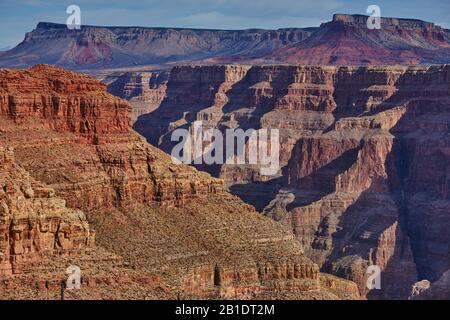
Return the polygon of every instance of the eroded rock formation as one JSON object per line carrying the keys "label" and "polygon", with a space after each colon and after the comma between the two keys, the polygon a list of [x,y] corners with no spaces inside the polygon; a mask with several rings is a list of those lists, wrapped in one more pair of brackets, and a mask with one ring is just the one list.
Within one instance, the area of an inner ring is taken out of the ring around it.
{"label": "eroded rock formation", "polygon": [[[131,109],[128,103],[105,92],[105,86],[91,78],[44,65],[25,70],[0,70],[0,144],[14,149],[17,164],[29,173],[31,181],[39,181],[55,191],[57,199],[42,201],[43,191],[31,183],[8,188],[4,193],[15,192],[12,196],[24,197],[26,206],[34,211],[15,212],[16,200],[4,195],[8,207],[7,220],[2,220],[2,228],[9,238],[8,225],[17,226],[14,242],[2,240],[2,257],[9,257],[3,270],[8,270],[12,252],[18,262],[32,259],[39,264],[29,264],[29,273],[8,279],[0,288],[4,297],[54,297],[55,284],[63,277],[68,261],[53,257],[49,260],[39,259],[32,254],[40,244],[42,250],[78,248],[89,243],[90,228],[95,228],[97,247],[69,261],[82,266],[84,291],[80,291],[79,298],[102,297],[101,290],[110,285],[114,290],[108,290],[108,297],[143,298],[259,298],[275,298],[279,293],[305,299],[358,298],[356,285],[346,280],[332,280],[320,274],[318,266],[305,257],[301,246],[287,227],[257,213],[255,209],[223,190],[223,181],[184,165],[174,164],[168,155],[150,145],[129,126]],[[15,171],[7,165],[3,171],[7,179]],[[40,223],[50,224],[44,236]],[[84,222],[82,209],[89,221],[89,226]]]}
{"label": "eroded rock formation", "polygon": [[15,274],[26,271],[31,263],[42,260],[45,256],[68,255],[75,255],[94,244],[94,233],[90,228],[84,213],[79,210],[67,208],[64,200],[55,196],[55,191],[36,181],[20,166],[15,163],[13,150],[0,147],[0,276]]}
{"label": "eroded rock formation", "polygon": [[449,63],[450,53],[450,46],[446,30],[429,22],[411,19],[381,18],[381,28],[372,30],[367,27],[368,17],[363,15],[335,14],[332,21],[322,24],[319,29],[304,41],[282,48],[277,48],[267,56],[276,61],[282,61],[290,63],[311,64],[356,65],[425,64],[440,63]]}
{"label": "eroded rock formation", "polygon": [[80,30],[68,30],[66,24],[60,24],[45,22],[40,22],[33,31],[26,34],[24,40],[16,47],[9,51],[1,54],[0,67],[27,67],[37,63],[48,63],[76,69],[95,69],[151,65],[161,65],[184,61],[203,61],[222,57],[233,60],[247,59],[260,56],[268,53],[273,49],[296,43],[308,37],[315,28],[289,28],[274,30],[251,29],[247,30],[221,30],[166,28],[82,26]]}
{"label": "eroded rock formation", "polygon": [[108,84],[108,92],[120,97],[129,101],[133,108],[132,119],[134,122],[138,116],[154,111],[161,103],[165,97],[169,72],[163,71],[158,72],[128,72],[115,77],[110,76],[102,81]]}
{"label": "eroded rock formation", "polygon": [[[290,226],[310,257],[324,270],[356,281],[362,293],[375,297],[407,298],[414,283],[421,279],[435,281],[449,268],[447,227],[450,208],[448,189],[449,181],[449,142],[450,66],[412,67],[394,66],[390,67],[248,66],[226,65],[227,66],[176,67],[172,70],[167,86],[167,96],[156,110],[139,118],[134,127],[152,143],[169,153],[176,142],[169,141],[174,129],[190,127],[195,120],[202,120],[205,127],[226,128],[280,129],[280,160],[282,168],[276,176],[260,176],[258,167],[247,165],[198,166],[226,180],[231,191],[257,207],[267,215]],[[366,267],[374,263],[383,269],[383,290],[368,292],[366,288]]]}

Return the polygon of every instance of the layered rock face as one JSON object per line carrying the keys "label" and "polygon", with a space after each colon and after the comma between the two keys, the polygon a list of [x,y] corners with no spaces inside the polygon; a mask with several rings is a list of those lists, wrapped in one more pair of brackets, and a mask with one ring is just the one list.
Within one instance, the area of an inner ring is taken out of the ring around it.
{"label": "layered rock face", "polygon": [[[261,176],[257,166],[245,165],[199,166],[225,180],[231,191],[252,204],[269,216],[290,226],[308,254],[323,270],[357,281],[361,292],[369,297],[407,298],[414,283],[421,279],[437,280],[448,268],[446,227],[450,205],[448,191],[448,147],[450,90],[450,66],[419,67],[245,66],[228,65],[209,67],[177,67],[172,70],[167,86],[167,97],[158,109],[139,118],[134,127],[152,143],[170,152],[174,145],[170,138],[174,129],[190,127],[195,120],[202,120],[205,127],[255,129],[264,128],[280,130],[280,170],[276,176]],[[368,291],[366,268],[373,263],[382,269],[382,291]]]}
{"label": "layered rock face", "polygon": [[[30,262],[27,273],[14,278],[7,278],[9,284],[0,287],[3,296],[13,298],[56,297],[53,291],[69,263],[82,267],[83,287],[77,298],[98,298],[109,284],[114,290],[107,290],[110,298],[259,298],[276,298],[280,293],[299,299],[327,299],[359,298],[356,285],[348,281],[320,275],[318,266],[305,257],[300,244],[289,229],[259,214],[250,206],[223,190],[223,182],[188,166],[174,164],[169,156],[151,146],[129,127],[131,109],[128,103],[105,92],[104,85],[88,77],[41,64],[28,70],[0,70],[1,107],[0,120],[0,143],[14,150],[16,163],[30,174],[30,181],[38,181],[54,190],[58,198],[48,199],[43,190],[32,183],[22,185],[16,181],[17,187],[7,187],[2,197],[2,216],[7,216],[2,222],[2,271],[7,274],[11,268],[11,261]],[[59,258],[39,259],[34,253],[78,249],[91,243],[91,228],[95,228],[97,246],[68,261]],[[14,167],[7,165],[4,169],[6,182],[11,182]],[[25,198],[24,204],[16,203],[15,196]],[[79,210],[83,210],[89,220],[87,224]],[[48,197],[54,196],[49,190]]]}
{"label": "layered rock face", "polygon": [[[60,194],[67,195],[68,203],[83,208],[109,208],[133,203],[137,200],[150,204],[157,202],[172,206],[181,204],[190,197],[204,196],[221,188],[221,181],[212,179],[201,179],[206,176],[189,169],[180,171],[180,168],[170,168],[171,162],[156,161],[160,153],[152,154],[142,139],[131,130],[129,113],[131,109],[128,103],[105,92],[106,86],[90,78],[47,66],[36,66],[30,71],[1,71],[2,83],[0,94],[2,117],[16,122],[15,126],[5,124],[2,128],[2,135],[5,139],[10,138],[8,145],[16,148],[16,157],[29,171],[34,173],[38,179],[58,188]],[[34,161],[36,156],[43,162]],[[149,161],[156,164],[149,167]],[[49,144],[49,148],[44,148],[45,144]]]}
{"label": "layered rock face", "polygon": [[118,96],[129,101],[133,108],[132,119],[134,122],[138,116],[154,111],[159,106],[166,96],[167,84],[169,72],[162,71],[160,72],[128,72],[117,77],[111,76],[104,80],[108,85],[108,92],[116,96]]}
{"label": "layered rock face", "polygon": [[336,14],[331,22],[322,24],[320,28],[304,41],[284,48],[276,49],[266,56],[274,61],[282,61],[290,63],[311,64],[354,65],[429,64],[449,63],[450,53],[450,44],[446,31],[432,23],[410,19],[381,18],[381,29],[370,30],[367,26],[368,16]]}
{"label": "layered rock face", "polygon": [[[20,122],[36,115],[51,128],[59,132],[71,132],[90,143],[100,135],[125,133],[129,131],[129,121],[128,117],[129,105],[117,98],[109,96],[105,91],[104,85],[86,76],[71,74],[63,70],[51,68],[44,66],[38,66],[33,69],[37,74],[25,71],[12,71],[0,70],[1,81],[0,86],[0,115],[10,117]],[[36,95],[36,90],[52,93],[48,95]],[[99,106],[106,106],[102,111]]]}
{"label": "layered rock face", "polygon": [[155,67],[165,69],[171,68],[175,64],[186,63],[199,64],[234,63],[261,64],[268,63],[285,63],[351,65],[421,64],[450,63],[450,41],[449,32],[431,23],[412,19],[382,18],[381,30],[370,30],[367,26],[368,16],[336,14],[331,21],[318,27],[306,28],[290,28],[274,30],[251,29],[247,30],[209,30],[166,28],[80,26],[81,30],[69,30],[66,25],[42,22],[32,31],[26,34],[23,42],[9,51],[0,53],[0,67],[16,68],[30,66],[37,63],[49,63],[77,70],[96,70],[128,67],[140,71]]}
{"label": "layered rock face", "polygon": [[0,146],[0,276],[15,274],[26,271],[33,262],[40,261],[45,257],[50,257],[58,255],[75,255],[92,246],[94,242],[94,233],[90,228],[84,213],[78,210],[67,208],[64,200],[55,196],[55,191],[36,181],[19,165],[15,161],[12,149],[6,149]]}

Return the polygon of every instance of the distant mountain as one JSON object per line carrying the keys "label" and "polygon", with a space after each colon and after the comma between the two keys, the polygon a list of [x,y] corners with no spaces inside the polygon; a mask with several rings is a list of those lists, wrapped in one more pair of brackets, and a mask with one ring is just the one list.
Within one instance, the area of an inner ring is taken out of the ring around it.
{"label": "distant mountain", "polygon": [[9,51],[0,53],[0,67],[18,68],[25,67],[39,63],[47,63],[74,69],[98,69],[152,65],[162,66],[177,63],[200,63],[204,64],[237,62],[257,64],[270,63],[290,63],[346,65],[415,64],[435,64],[450,63],[450,31],[428,22],[410,19],[383,18],[381,30],[369,30],[366,24],[368,16],[336,14],[331,22],[325,23],[317,28],[294,28],[274,30],[251,29],[247,30],[217,30],[131,27],[106,27],[84,26],[79,30],[68,30],[65,25],[43,22],[39,23],[35,30],[26,34],[24,41]]}
{"label": "distant mountain", "polygon": [[382,18],[381,29],[377,30],[371,30],[367,28],[367,16],[359,15],[350,15],[336,14],[331,22],[324,24],[306,40],[290,46],[276,49],[264,57],[276,61],[280,61],[292,63],[311,64],[361,65],[400,64],[441,64],[450,62],[450,30],[446,30],[431,23],[418,20],[389,18]]}
{"label": "distant mountain", "polygon": [[24,41],[5,55],[0,58],[0,67],[24,67],[40,63],[54,64],[75,69],[113,67],[121,67],[152,64],[161,64],[182,61],[200,60],[217,57],[237,57],[251,59],[261,56],[281,47],[285,47],[303,40],[309,36],[315,28],[298,29],[263,30],[257,29],[232,31],[222,30],[179,29],[169,28],[115,27],[102,27],[84,26],[79,30],[68,30],[66,25],[42,22],[37,25],[36,29],[26,35]]}

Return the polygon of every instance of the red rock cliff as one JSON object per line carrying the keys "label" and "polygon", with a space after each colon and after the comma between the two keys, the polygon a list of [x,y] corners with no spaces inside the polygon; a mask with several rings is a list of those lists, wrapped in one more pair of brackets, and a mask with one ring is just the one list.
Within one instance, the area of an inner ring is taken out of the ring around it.
{"label": "red rock cliff", "polygon": [[75,133],[91,142],[99,135],[129,132],[129,105],[118,99],[106,94],[104,85],[84,75],[75,75],[60,69],[56,69],[43,65],[38,65],[31,71],[8,71],[2,70],[0,74],[1,81],[0,86],[0,114],[3,116],[7,115],[19,121],[30,116],[36,117],[43,120],[50,128],[61,132],[66,131]]}
{"label": "red rock cliff", "polygon": [[[87,77],[48,66],[37,66],[27,70],[0,70],[3,101],[0,118],[0,143],[14,150],[16,161],[33,179],[54,188],[57,198],[48,203],[41,189],[26,183],[6,188],[6,194],[1,197],[3,219],[1,225],[2,268],[6,274],[12,268],[9,261],[45,263],[36,254],[81,247],[89,242],[88,228],[79,209],[84,211],[91,226],[96,230],[97,247],[86,257],[78,261],[87,277],[84,282],[115,282],[139,273],[138,279],[126,282],[113,291],[113,297],[123,297],[133,291],[132,297],[199,298],[276,298],[278,294],[288,294],[295,298],[357,298],[356,285],[344,280],[332,280],[320,275],[318,266],[305,257],[299,242],[295,240],[289,228],[259,214],[250,206],[224,191],[222,181],[184,165],[175,165],[169,156],[149,144],[128,126],[131,109],[125,101],[106,93],[103,85]],[[29,210],[16,211],[15,196],[28,198],[24,203]],[[14,167],[5,162],[5,181],[11,184]],[[105,249],[122,258],[103,258]],[[86,297],[96,296],[101,288],[85,292]],[[45,281],[52,284],[57,278],[52,272]],[[27,286],[36,287],[31,280],[23,276]],[[122,276],[99,275],[99,270]],[[21,294],[7,291],[8,296],[16,297]],[[31,275],[44,276],[32,268]],[[51,265],[60,266],[52,256]],[[31,217],[21,216],[23,212],[32,213]],[[60,198],[67,201],[68,210]],[[9,208],[4,210],[3,199]],[[21,290],[22,294],[35,291]],[[11,235],[15,241],[7,241]],[[113,264],[104,266],[107,261]]]}
{"label": "red rock cliff", "polygon": [[[173,130],[201,119],[206,126],[222,128],[280,128],[281,142],[280,160],[283,168],[276,177],[259,176],[259,169],[251,166],[227,166],[203,168],[225,179],[230,186],[230,190],[274,218],[290,225],[303,245],[307,254],[325,270],[353,279],[360,285],[361,292],[367,293],[365,269],[371,263],[377,264],[384,269],[383,296],[408,297],[411,285],[420,277],[435,280],[450,267],[446,257],[446,244],[449,240],[444,231],[450,207],[448,189],[448,146],[450,91],[450,66],[414,67],[250,66],[231,66],[177,67],[172,70],[167,87],[167,97],[155,111],[138,119],[134,127],[146,136],[149,141],[170,152],[172,146],[168,138]],[[380,292],[373,292],[368,295],[380,296]]]}
{"label": "red rock cliff", "polygon": [[58,255],[75,255],[83,250],[92,246],[94,242],[94,233],[91,229],[83,212],[67,208],[64,200],[55,196],[55,191],[36,181],[19,165],[15,162],[13,150],[0,147],[0,276],[15,274],[27,271],[33,262],[40,261],[45,257],[50,257]]}

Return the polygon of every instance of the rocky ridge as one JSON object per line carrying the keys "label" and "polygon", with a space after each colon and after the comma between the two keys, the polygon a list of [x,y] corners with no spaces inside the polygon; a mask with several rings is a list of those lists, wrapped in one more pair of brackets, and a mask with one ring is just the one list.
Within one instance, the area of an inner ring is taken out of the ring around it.
{"label": "rocky ridge", "polygon": [[213,59],[217,57],[228,57],[236,59],[246,59],[259,56],[274,49],[303,40],[309,35],[314,28],[290,28],[275,30],[252,29],[246,30],[221,30],[166,28],[81,26],[81,30],[68,30],[66,25],[46,22],[40,22],[33,31],[26,34],[23,42],[16,47],[3,54],[0,59],[0,67],[25,67],[40,63],[54,64],[73,69],[96,69],[151,65],[163,65],[169,63]]}
{"label": "rocky ridge", "polygon": [[369,30],[367,26],[367,16],[357,15],[336,14],[331,22],[322,24],[320,28],[304,41],[282,48],[276,49],[267,56],[268,59],[290,63],[307,64],[353,65],[436,64],[449,63],[450,51],[450,45],[446,31],[432,23],[411,19],[381,18],[381,29]]}
{"label": "rocky ridge", "polygon": [[66,25],[46,22],[40,22],[33,31],[26,34],[24,40],[16,47],[0,54],[0,67],[16,68],[32,66],[37,63],[49,63],[77,70],[86,70],[93,73],[99,70],[125,68],[137,68],[144,72],[153,69],[169,69],[175,64],[215,64],[219,63],[274,64],[290,63],[305,64],[355,65],[418,64],[442,64],[450,62],[450,39],[448,31],[431,23],[413,19],[382,18],[382,29],[370,31],[367,27],[367,16],[360,15],[336,14],[330,22],[324,23],[319,27],[305,28],[289,28],[274,30],[251,29],[247,30],[214,30],[163,28],[82,26],[80,30],[68,30]]}
{"label": "rocky ridge", "polygon": [[1,221],[0,236],[0,276],[16,274],[26,271],[30,264],[41,260],[44,256],[61,255],[75,255],[88,248],[93,247],[95,234],[90,228],[84,213],[79,210],[67,208],[64,200],[55,196],[55,191],[36,181],[20,166],[15,163],[13,150],[0,147],[0,215]]}

